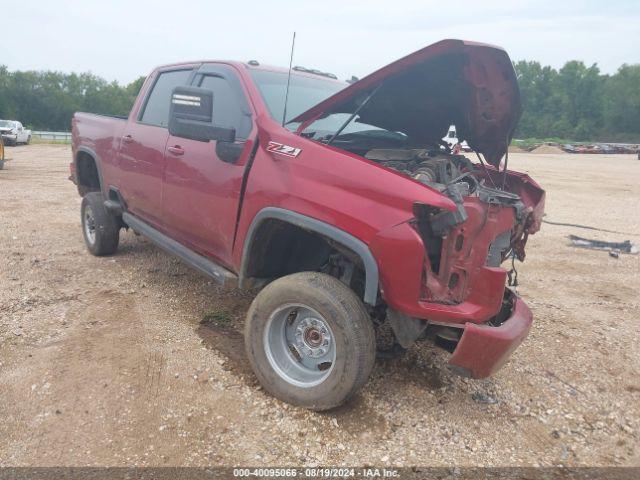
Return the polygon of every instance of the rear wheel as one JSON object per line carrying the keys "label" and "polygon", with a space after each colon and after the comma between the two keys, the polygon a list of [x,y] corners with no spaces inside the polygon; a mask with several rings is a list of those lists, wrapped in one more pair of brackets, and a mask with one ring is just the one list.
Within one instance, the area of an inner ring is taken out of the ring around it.
{"label": "rear wheel", "polygon": [[339,406],[351,397],[368,379],[375,361],[375,342],[372,322],[362,302],[351,289],[335,278],[325,274],[313,272],[303,272],[290,275],[276,280],[263,289],[254,300],[248,313],[245,328],[245,343],[248,356],[256,375],[265,389],[278,398],[292,404],[316,410],[325,410]]}
{"label": "rear wheel", "polygon": [[90,253],[96,256],[108,255],[114,253],[117,249],[119,241],[119,233],[120,227],[118,219],[107,211],[104,206],[102,196],[100,192],[90,192],[83,197],[81,208],[81,217],[82,227],[85,243]]}

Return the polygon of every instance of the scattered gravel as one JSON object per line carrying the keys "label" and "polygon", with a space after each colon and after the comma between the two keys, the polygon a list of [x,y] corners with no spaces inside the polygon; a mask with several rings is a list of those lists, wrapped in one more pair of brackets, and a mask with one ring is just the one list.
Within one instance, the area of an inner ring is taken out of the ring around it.
{"label": "scattered gravel", "polygon": [[[247,364],[240,331],[252,293],[221,289],[131,232],[124,233],[118,254],[98,259],[85,252],[79,222],[79,199],[73,185],[67,181],[70,150],[65,146],[35,145],[8,149],[13,159],[0,174],[0,439],[0,466],[94,465],[183,466],[208,465],[396,465],[468,466],[639,465],[640,394],[639,289],[640,256],[622,255],[616,260],[604,253],[567,247],[566,236],[576,229],[545,225],[542,232],[530,238],[527,261],[519,267],[522,294],[534,311],[535,323],[530,335],[506,366],[492,378],[478,382],[454,376],[446,369],[447,353],[426,344],[417,345],[399,359],[379,361],[368,384],[350,404],[330,413],[312,413],[277,401],[261,390]],[[640,163],[632,156],[532,155],[510,154],[511,168],[526,170],[548,190],[547,211],[551,220],[591,225],[618,231],[637,232],[631,241],[640,241]],[[589,236],[604,240],[626,240],[616,235],[589,231]]]}

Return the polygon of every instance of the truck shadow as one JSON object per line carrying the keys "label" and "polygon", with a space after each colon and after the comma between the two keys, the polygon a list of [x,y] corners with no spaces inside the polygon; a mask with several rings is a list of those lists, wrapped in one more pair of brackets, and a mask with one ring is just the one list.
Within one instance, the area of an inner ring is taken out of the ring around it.
{"label": "truck shadow", "polygon": [[203,320],[196,329],[196,333],[200,336],[205,346],[222,354],[226,359],[223,368],[236,374],[246,383],[251,386],[255,386],[258,382],[253,372],[245,353],[244,336],[233,326],[220,325],[216,323]]}
{"label": "truck shadow", "polygon": [[[224,366],[226,370],[236,373],[249,385],[254,386],[257,382],[245,353],[244,337],[241,331],[242,319],[234,318],[245,313],[238,311],[236,315],[223,311],[213,314],[209,313],[205,315],[196,329],[205,346],[222,354],[227,360]],[[396,358],[377,359],[373,375],[393,378],[394,380],[412,384],[420,389],[437,390],[448,385],[447,372],[442,372],[441,368],[434,365],[430,360],[438,354],[433,347],[420,343],[417,348],[423,350],[418,354],[411,352]]]}
{"label": "truck shadow", "polygon": [[[431,391],[437,398],[442,395],[441,388],[448,386],[448,372],[443,372],[437,366],[429,364],[430,350],[419,354],[409,353],[402,357],[391,359],[377,359],[371,381],[376,383],[387,382],[392,388],[402,390],[411,386],[414,391]],[[337,424],[340,428],[363,438],[390,435],[395,427],[375,408],[375,404],[382,399],[381,393],[387,390],[378,387],[361,392],[344,405],[330,411],[317,413],[304,411],[303,415],[310,415],[317,423],[324,419]],[[255,387],[259,385],[245,354],[243,333],[241,333],[242,317],[224,324],[218,320],[205,317],[196,328],[196,332],[200,337],[204,345],[225,357],[222,368],[233,373],[248,386]],[[237,311],[239,317],[245,312]]]}
{"label": "truck shadow", "polygon": [[[222,368],[234,374],[248,386],[254,388],[259,385],[245,353],[243,330],[244,318],[254,296],[251,292],[219,287],[209,282],[203,282],[203,277],[198,274],[144,240],[127,236],[119,255],[144,257],[150,264],[145,272],[140,272],[141,280],[158,290],[159,295],[166,295],[165,289],[170,288],[173,297],[180,299],[181,307],[197,322],[193,328],[205,347],[215,351],[225,359]],[[389,388],[402,391],[410,389],[416,392],[431,393],[437,400],[444,395],[443,390],[454,388],[450,374],[444,365],[446,354],[428,343],[420,343],[401,357],[377,360],[369,385],[346,404],[334,410],[318,414],[304,411],[317,421],[335,421],[343,428],[354,434],[363,436],[388,434],[394,429],[379,411],[377,404],[384,401]],[[460,392],[460,398],[467,396],[468,392]],[[302,409],[294,409],[297,413]]]}

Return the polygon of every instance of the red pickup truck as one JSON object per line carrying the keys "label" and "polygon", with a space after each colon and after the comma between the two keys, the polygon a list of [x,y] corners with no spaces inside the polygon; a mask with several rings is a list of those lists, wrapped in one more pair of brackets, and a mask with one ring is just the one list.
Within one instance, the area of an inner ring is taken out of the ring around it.
{"label": "red pickup truck", "polygon": [[[220,283],[260,289],[247,314],[245,329],[246,352],[263,388],[287,402],[322,411],[342,404],[366,382],[375,362],[377,339],[392,332],[394,348],[404,350],[418,340],[429,339],[452,352],[448,366],[461,375],[482,379],[500,368],[530,330],[533,314],[507,283],[507,273],[501,262],[514,257],[523,261],[526,237],[540,229],[545,193],[529,176],[500,167],[521,112],[518,85],[508,54],[498,47],[457,40],[444,40],[411,54],[349,85],[324,72],[297,67],[290,70],[262,66],[256,62],[205,61],[161,66],[148,77],[127,119],[80,113],[74,114],[71,177],[82,197],[81,218],[86,246],[94,256],[115,253],[121,228],[132,229]],[[452,153],[442,139],[451,124],[477,154],[473,161]]]}

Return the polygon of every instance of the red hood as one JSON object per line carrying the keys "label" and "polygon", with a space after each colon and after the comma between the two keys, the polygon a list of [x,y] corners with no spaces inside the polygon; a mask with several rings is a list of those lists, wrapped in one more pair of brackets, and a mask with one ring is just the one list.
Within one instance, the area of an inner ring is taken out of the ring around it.
{"label": "red hood", "polygon": [[490,164],[498,165],[507,148],[521,114],[520,96],[514,69],[506,52],[498,47],[460,40],[444,40],[417,51],[386,66],[365,77],[298,116],[293,121],[302,123],[300,130],[316,119],[332,113],[352,113],[368,94],[380,86],[377,92],[358,114],[358,120],[367,124],[407,134],[413,143],[439,143],[451,124],[456,125],[459,141],[466,140],[475,151],[482,153]]}

